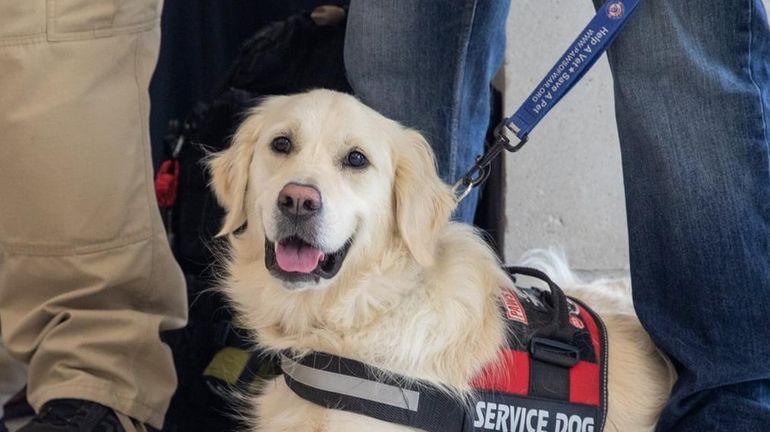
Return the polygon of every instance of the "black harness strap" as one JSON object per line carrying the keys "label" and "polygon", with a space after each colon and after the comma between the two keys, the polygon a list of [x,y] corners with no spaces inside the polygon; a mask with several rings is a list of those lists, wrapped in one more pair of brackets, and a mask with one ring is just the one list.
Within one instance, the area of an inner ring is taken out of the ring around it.
{"label": "black harness strap", "polygon": [[564,338],[563,333],[564,329],[568,327],[569,313],[569,309],[566,296],[558,285],[552,281],[548,275],[541,271],[533,268],[512,266],[505,269],[513,276],[515,283],[515,275],[518,274],[529,276],[543,281],[547,283],[550,290],[550,297],[552,302],[553,312],[550,322],[538,329],[537,336],[559,340]]}
{"label": "black harness strap", "polygon": [[314,352],[304,357],[293,359],[284,353],[281,357],[281,366],[286,384],[299,396],[308,401],[327,408],[337,409],[360,414],[388,422],[395,423],[430,431],[458,432],[472,430],[472,420],[469,416],[470,409],[449,394],[430,384],[405,379],[354,360],[318,352]]}
{"label": "black harness strap", "polygon": [[571,334],[564,334],[568,328],[569,310],[566,296],[558,285],[552,281],[548,275],[537,269],[525,267],[508,267],[507,269],[514,279],[517,274],[533,277],[548,283],[553,311],[550,322],[537,329],[530,342],[529,349],[531,357],[530,370],[530,382],[529,395],[553,400],[568,401],[570,392],[570,369],[580,360],[578,351],[571,343]]}

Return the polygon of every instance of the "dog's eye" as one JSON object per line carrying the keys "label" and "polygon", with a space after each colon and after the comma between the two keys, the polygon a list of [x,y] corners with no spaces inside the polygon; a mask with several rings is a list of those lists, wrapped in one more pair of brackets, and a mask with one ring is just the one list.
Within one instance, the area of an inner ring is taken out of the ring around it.
{"label": "dog's eye", "polygon": [[369,161],[361,152],[357,151],[352,151],[348,153],[344,160],[344,165],[350,167],[359,169],[364,168],[368,165]]}
{"label": "dog's eye", "polygon": [[292,148],[292,144],[288,137],[277,137],[271,142],[271,147],[275,152],[280,153],[289,154]]}

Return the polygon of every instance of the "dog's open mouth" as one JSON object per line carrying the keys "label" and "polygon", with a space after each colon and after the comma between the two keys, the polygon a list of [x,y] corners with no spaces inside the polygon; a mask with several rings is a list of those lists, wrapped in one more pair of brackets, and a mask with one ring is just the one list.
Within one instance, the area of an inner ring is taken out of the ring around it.
{"label": "dog's open mouth", "polygon": [[297,236],[290,236],[275,243],[265,238],[265,265],[273,276],[288,282],[302,282],[313,281],[317,282],[321,279],[330,279],[338,273],[345,258],[352,242],[348,240],[343,247],[333,253],[327,253]]}

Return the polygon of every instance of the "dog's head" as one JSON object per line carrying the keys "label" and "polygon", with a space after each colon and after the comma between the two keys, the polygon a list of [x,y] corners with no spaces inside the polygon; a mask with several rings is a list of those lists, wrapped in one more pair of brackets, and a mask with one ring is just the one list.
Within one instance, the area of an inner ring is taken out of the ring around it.
{"label": "dog's head", "polygon": [[351,268],[372,264],[384,251],[402,250],[420,265],[432,265],[438,230],[447,222],[455,204],[451,191],[438,177],[432,152],[420,134],[385,118],[348,95],[326,90],[316,90],[298,95],[273,97],[266,100],[247,117],[237,132],[230,148],[214,155],[209,162],[214,193],[227,212],[220,235],[230,234],[246,223],[246,229],[264,250],[263,266],[288,289],[323,288]]}

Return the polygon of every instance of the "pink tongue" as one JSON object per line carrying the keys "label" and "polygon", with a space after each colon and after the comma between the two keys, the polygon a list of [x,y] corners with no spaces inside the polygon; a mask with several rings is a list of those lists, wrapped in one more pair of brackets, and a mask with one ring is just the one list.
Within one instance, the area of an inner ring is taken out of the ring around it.
{"label": "pink tongue", "polygon": [[275,248],[277,262],[280,268],[287,272],[291,272],[310,273],[318,267],[318,263],[325,257],[321,250],[305,245],[290,244],[286,245],[280,243],[276,243],[276,250]]}

